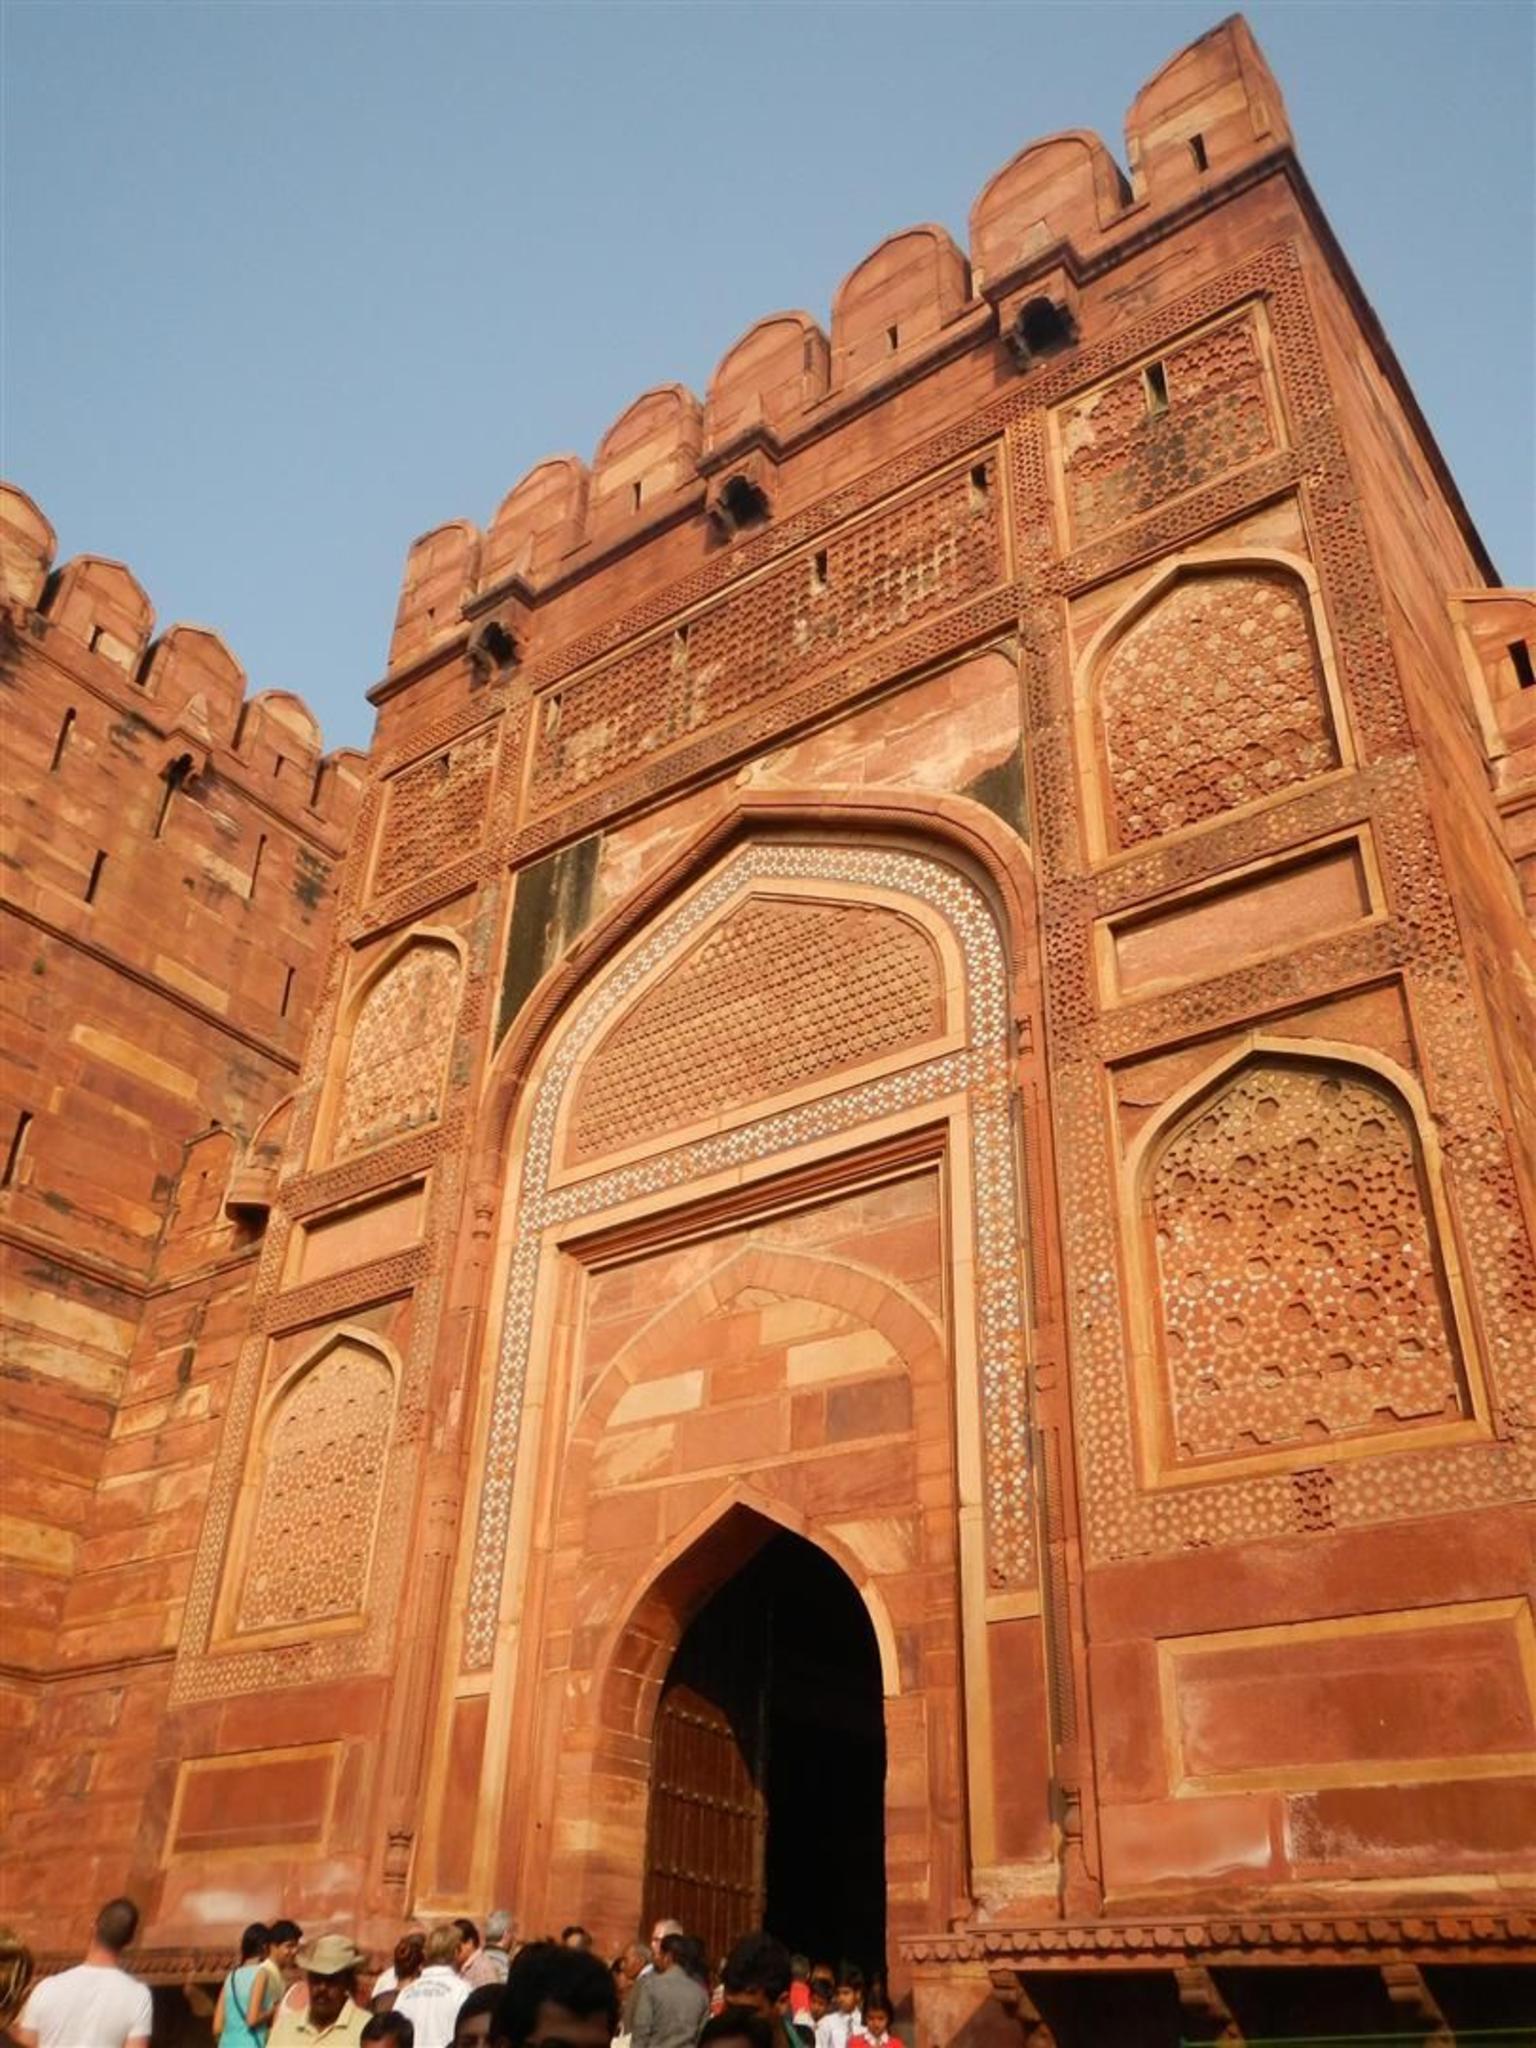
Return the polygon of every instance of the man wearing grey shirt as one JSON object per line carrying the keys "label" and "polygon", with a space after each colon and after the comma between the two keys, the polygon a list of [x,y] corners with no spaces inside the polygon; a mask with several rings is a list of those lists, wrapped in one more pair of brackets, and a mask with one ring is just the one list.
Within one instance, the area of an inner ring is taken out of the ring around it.
{"label": "man wearing grey shirt", "polygon": [[708,2012],[708,1994],[681,1964],[685,1937],[670,1933],[661,1940],[655,1968],[639,1980],[635,1990],[631,2024],[632,2048],[694,2048]]}

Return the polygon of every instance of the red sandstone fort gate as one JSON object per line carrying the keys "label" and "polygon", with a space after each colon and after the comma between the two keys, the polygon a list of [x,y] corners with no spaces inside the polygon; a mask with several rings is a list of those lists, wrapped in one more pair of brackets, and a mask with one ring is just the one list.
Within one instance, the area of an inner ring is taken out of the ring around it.
{"label": "red sandstone fort gate", "polygon": [[[1294,156],[1278,86],[1237,18],[1172,58],[1130,109],[1126,176],[1097,137],[1069,132],[1026,147],[977,196],[966,251],[932,225],[893,234],[838,289],[829,323],[776,313],[727,350],[702,402],[676,385],[637,398],[595,452],[538,463],[480,531],[452,521],[411,548],[370,755],[325,755],[304,706],[246,681],[215,634],[154,621],[128,569],[90,556],[55,567],[52,529],[24,493],[2,490],[9,922],[0,1189],[5,1255],[4,1912],[41,1944],[72,1945],[103,1895],[140,1896],[161,1995],[220,1974],[243,1922],[283,1909],[386,1951],[403,1917],[513,1906],[526,1933],[581,1918],[613,1949],[668,1903],[721,1943],[739,1914],[888,1965],[921,2043],[1114,2044],[1411,2027],[1435,2038],[1536,2005],[1536,1631],[1529,1572],[1536,1465],[1535,601],[1503,589]],[[847,1860],[844,1896],[794,1857],[829,1807]]]}
{"label": "red sandstone fort gate", "polygon": [[[522,1089],[509,1156],[521,1175],[505,1207],[498,1277],[505,1301],[485,1424],[487,1490],[466,1528],[462,1657],[442,1749],[452,1756],[458,1727],[508,1724],[501,1797],[519,1824],[508,1834],[481,1774],[483,1883],[630,1923],[641,1911],[656,1703],[687,1624],[776,1527],[798,1532],[841,1565],[868,1609],[884,1699],[885,1811],[863,1825],[883,1848],[891,1933],[921,1924],[937,1894],[962,1897],[968,1840],[989,1841],[993,1800],[977,1735],[968,1744],[983,1782],[965,1789],[967,1737],[954,1712],[960,1698],[983,1730],[991,1692],[985,1668],[953,1687],[991,1583],[1004,1586],[1036,1542],[1019,1447],[1004,1418],[1022,1413],[1024,1275],[1007,1079],[1020,977],[1009,973],[991,827],[950,825],[926,847],[899,811],[851,802],[841,815],[822,804],[809,837],[803,805],[757,804],[676,864],[643,917],[627,906],[590,948],[595,967],[570,993]],[[990,1493],[1014,1551],[983,1559],[978,1511]],[[497,1429],[515,1478],[495,1493]],[[500,1590],[501,1609],[477,1606],[476,1585]]]}

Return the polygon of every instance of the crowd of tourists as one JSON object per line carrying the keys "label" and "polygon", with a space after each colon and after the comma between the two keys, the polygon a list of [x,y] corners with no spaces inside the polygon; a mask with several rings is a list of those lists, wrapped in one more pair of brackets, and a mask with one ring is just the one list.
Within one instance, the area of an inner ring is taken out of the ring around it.
{"label": "crowd of tourists", "polygon": [[[854,1965],[813,1963],[762,1931],[746,1934],[713,1967],[703,1943],[672,1918],[657,1922],[648,1945],[637,1941],[609,1962],[594,1954],[591,1936],[580,1925],[519,1946],[510,1914],[498,1910],[480,1928],[465,1918],[406,1928],[384,1970],[371,1976],[368,1957],[344,1934],[329,1932],[308,1938],[290,1918],[248,1926],[210,2014],[219,2048],[640,2048],[893,2048],[890,2002]],[[0,1929],[0,2048],[151,2048],[152,1994],[126,1967],[140,1919],[133,1901],[116,1898],[100,1910],[82,1963],[33,1983],[31,1959],[21,1942]]]}

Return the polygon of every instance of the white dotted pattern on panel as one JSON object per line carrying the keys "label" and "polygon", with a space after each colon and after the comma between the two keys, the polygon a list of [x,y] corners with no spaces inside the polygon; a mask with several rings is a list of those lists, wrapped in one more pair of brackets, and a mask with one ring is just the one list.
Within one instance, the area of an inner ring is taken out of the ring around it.
{"label": "white dotted pattern on panel", "polygon": [[[1003,949],[993,915],[979,891],[957,872],[932,859],[895,851],[774,844],[744,848],[655,928],[579,1005],[539,1085],[530,1123],[483,1474],[465,1628],[464,1663],[482,1669],[491,1662],[501,1598],[516,1459],[543,1235],[549,1227],[862,1126],[915,1105],[969,1092],[976,1227],[978,1328],[991,1576],[994,1584],[1027,1584],[1033,1571],[1020,1207],[1009,1107],[1007,982]],[[557,1117],[578,1062],[620,1003],[742,888],[761,880],[851,885],[903,895],[937,910],[955,934],[964,961],[969,1048],[557,1189],[549,1188]]]}

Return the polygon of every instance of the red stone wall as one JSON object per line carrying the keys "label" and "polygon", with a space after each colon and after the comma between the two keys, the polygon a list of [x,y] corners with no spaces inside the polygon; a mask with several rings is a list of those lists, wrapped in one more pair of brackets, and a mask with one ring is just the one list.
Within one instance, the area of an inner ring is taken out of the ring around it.
{"label": "red stone wall", "polygon": [[[91,1627],[124,1630],[147,1662],[132,1680],[26,1689],[28,1883],[56,1882],[40,1786],[72,1784],[67,1730],[96,1715],[123,1794],[103,1832],[147,1894],[162,1944],[220,1941],[275,1900],[383,1943],[401,1916],[514,1900],[530,1921],[577,1916],[617,1945],[638,1913],[651,1708],[686,1619],[770,1524],[798,1529],[838,1558],[885,1634],[893,1964],[930,2040],[961,2031],[1010,1971],[1170,1968],[1208,2020],[1204,1963],[1482,1961],[1520,1948],[1536,1758],[1530,1571],[1533,1375],[1531,956],[1516,874],[1531,784],[1508,618],[1396,371],[1294,165],[1278,91],[1240,20],[1172,59],[1131,110],[1127,180],[1095,137],[1059,137],[1021,152],[977,200],[967,263],[939,229],[897,234],[849,274],[829,322],[774,315],[729,349],[702,404],[674,386],[643,395],[584,464],[539,464],[480,534],[456,521],[411,550],[365,787],[291,1104],[230,1169],[271,1211],[261,1242],[173,1231],[160,1255],[156,1319],[94,1300],[80,1355],[101,1360],[46,1542],[63,1540],[36,1625],[73,1654]],[[347,1481],[292,1522],[290,1584],[269,1585],[266,1537],[296,1416]],[[84,576],[48,600],[102,617],[96,662],[135,642],[133,592]],[[258,1038],[260,955],[209,977]],[[222,875],[196,811],[174,825],[209,887]],[[284,1090],[265,1070],[240,1098],[241,1131]],[[62,806],[47,859],[79,873]],[[194,1325],[210,1360],[178,1378]]]}
{"label": "red stone wall", "polygon": [[22,1857],[19,1897],[39,1903],[41,1926],[59,1928],[120,1876],[139,1828],[153,1728],[163,1702],[222,1405],[222,1373],[247,1319],[256,1220],[223,1213],[231,1174],[261,1121],[293,1086],[329,943],[336,864],[344,853],[360,780],[354,755],[323,756],[305,707],[278,692],[247,699],[243,673],[213,634],[175,626],[153,643],[150,603],[124,568],[86,557],[50,574],[54,537],[31,501],[8,489],[0,499],[6,567],[4,616],[6,1027],[0,1066],[0,1138],[9,1161],[0,1217],[0,1318],[6,1361],[0,1441],[6,1677],[6,1837]]}

